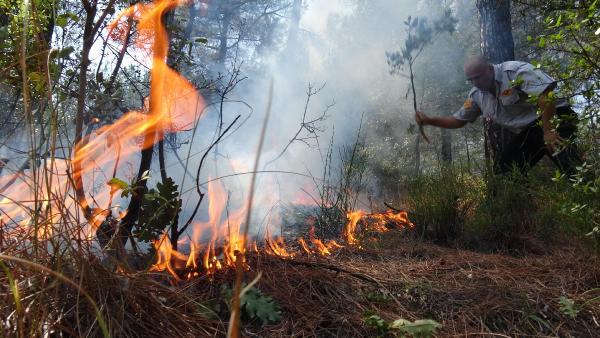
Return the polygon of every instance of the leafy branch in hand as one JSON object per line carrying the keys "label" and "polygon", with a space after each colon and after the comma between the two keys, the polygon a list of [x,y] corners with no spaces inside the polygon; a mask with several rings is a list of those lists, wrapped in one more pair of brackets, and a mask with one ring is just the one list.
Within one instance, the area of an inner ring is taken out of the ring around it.
{"label": "leafy branch in hand", "polygon": [[[403,75],[408,66],[408,75],[410,80],[413,102],[414,113],[418,110],[417,105],[413,66],[425,47],[433,43],[434,39],[445,32],[454,33],[457,20],[451,14],[451,10],[446,10],[441,18],[434,21],[432,25],[428,23],[427,18],[420,18],[418,17],[413,20],[410,15],[404,23],[407,27],[407,32],[408,36],[403,45],[400,51],[390,52],[386,52],[387,61],[390,68],[390,74],[395,75]],[[424,132],[422,124],[418,126],[422,137],[428,142],[430,141]]]}

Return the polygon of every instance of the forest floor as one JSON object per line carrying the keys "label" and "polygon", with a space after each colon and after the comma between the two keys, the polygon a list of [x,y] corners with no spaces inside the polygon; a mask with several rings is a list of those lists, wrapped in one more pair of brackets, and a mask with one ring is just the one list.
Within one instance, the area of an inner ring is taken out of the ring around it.
{"label": "forest floor", "polygon": [[575,249],[563,247],[541,255],[526,254],[519,256],[483,253],[445,247],[409,240],[398,234],[385,233],[378,239],[359,248],[345,248],[326,258],[316,258],[294,262],[270,258],[257,261],[253,270],[263,272],[258,288],[272,296],[275,302],[281,306],[283,319],[279,324],[262,328],[245,327],[247,336],[374,336],[394,333],[382,327],[378,330],[365,321],[365,314],[376,314],[387,322],[401,318],[409,320],[432,319],[443,325],[438,332],[439,336],[463,335],[474,336],[514,335],[592,337],[600,335],[600,261],[596,255]]}
{"label": "forest floor", "polygon": [[[255,287],[254,300],[245,305],[242,332],[243,337],[363,337],[392,336],[400,332],[388,325],[395,320],[433,320],[442,325],[435,336],[484,337],[542,336],[561,337],[600,337],[600,260],[598,254],[570,245],[547,244],[543,253],[515,255],[479,252],[436,245],[409,238],[404,233],[391,230],[360,241],[360,245],[348,246],[334,251],[328,257],[304,254],[291,258],[276,256],[261,251],[248,253],[245,277],[248,283],[260,275]],[[168,273],[112,271],[102,261],[91,259],[76,280],[98,303],[111,335],[122,337],[221,337],[225,335],[230,312],[227,305],[235,275],[234,269],[228,268],[210,275],[200,274],[188,280],[175,281]],[[56,336],[101,336],[93,310],[86,301],[66,285],[62,288],[48,278],[34,280],[47,281],[48,287],[31,296],[23,295],[21,302],[28,311],[16,314],[23,316],[23,327],[29,327],[43,335],[42,318],[57,318],[52,323]],[[0,287],[6,306],[12,303],[11,292],[4,286]],[[261,323],[260,319],[272,316],[279,311],[272,323]],[[50,313],[50,309],[62,309],[59,317]],[[4,325],[4,336],[12,336],[8,326]],[[5,312],[7,319],[15,313]]]}

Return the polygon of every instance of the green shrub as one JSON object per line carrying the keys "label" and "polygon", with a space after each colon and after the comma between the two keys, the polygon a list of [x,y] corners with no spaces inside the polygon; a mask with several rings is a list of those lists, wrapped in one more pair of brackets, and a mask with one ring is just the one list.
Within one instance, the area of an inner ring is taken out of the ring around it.
{"label": "green shrub", "polygon": [[516,172],[508,176],[496,176],[488,178],[485,184],[485,193],[478,206],[472,218],[467,224],[464,234],[469,244],[481,247],[492,245],[496,249],[516,244],[518,238],[524,234],[529,233],[535,220],[536,205],[527,180]]}
{"label": "green shrub", "polygon": [[462,234],[467,217],[482,196],[483,190],[483,183],[481,179],[471,174],[467,174],[456,168],[447,168],[439,172],[421,175],[409,182],[406,202],[409,207],[411,220],[415,223],[418,234],[423,238],[427,238],[442,243],[448,243],[457,238]]}
{"label": "green shrub", "polygon": [[535,243],[574,238],[588,242],[593,246],[599,247],[600,234],[598,230],[600,223],[600,192],[598,180],[580,179],[582,175],[587,173],[585,167],[579,169],[579,174],[570,178],[557,174],[552,180],[549,174],[549,162],[537,166],[525,177],[516,171],[506,176],[493,176],[486,180],[482,174],[470,174],[458,167],[447,168],[442,170],[421,175],[408,182],[405,201],[408,207],[411,220],[415,223],[417,233],[421,238],[430,239],[438,243],[458,243],[483,250],[523,250],[534,249]]}

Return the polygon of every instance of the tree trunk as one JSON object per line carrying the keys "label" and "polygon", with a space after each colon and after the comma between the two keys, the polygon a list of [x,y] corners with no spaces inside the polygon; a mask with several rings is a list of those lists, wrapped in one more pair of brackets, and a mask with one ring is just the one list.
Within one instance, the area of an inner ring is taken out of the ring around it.
{"label": "tree trunk", "polygon": [[288,35],[288,39],[287,46],[292,48],[295,46],[298,40],[299,27],[299,23],[301,18],[302,0],[294,0],[292,10],[290,26]]}
{"label": "tree trunk", "polygon": [[448,165],[452,163],[452,139],[450,130],[442,128],[441,132],[442,140],[442,145],[441,150],[442,160],[444,165]]}
{"label": "tree trunk", "polygon": [[227,4],[224,4],[222,10],[223,19],[222,19],[220,32],[219,45],[218,64],[222,71],[225,67],[225,64],[227,56],[228,48],[228,40],[229,28],[231,21],[232,13]]}
{"label": "tree trunk", "polygon": [[[514,44],[512,32],[510,10],[510,0],[477,0],[476,5],[479,11],[480,17],[480,29],[481,53],[493,63],[499,63],[511,60],[514,60]],[[510,140],[513,134],[499,125],[489,120],[484,120],[484,133],[486,162],[489,169],[491,161],[495,168],[498,157],[504,147]]]}
{"label": "tree trunk", "polygon": [[421,138],[422,138],[420,134],[417,134],[415,140],[415,160],[414,175],[415,177],[419,175],[420,173],[421,152],[420,150]]}
{"label": "tree trunk", "polygon": [[485,56],[493,63],[500,63],[505,61],[514,60],[514,44],[512,32],[510,10],[510,0],[477,0],[477,6],[480,16],[481,52]]}
{"label": "tree trunk", "polygon": [[[84,2],[84,6],[86,14],[83,36],[83,44],[81,53],[80,72],[78,82],[78,94],[77,107],[75,119],[75,132],[74,145],[77,147],[82,139],[83,127],[85,111],[85,104],[87,85],[87,70],[90,63],[89,56],[90,51],[93,44],[94,32],[94,20],[97,10],[95,4]],[[91,216],[91,210],[86,198],[83,186],[83,179],[81,175],[81,169],[79,161],[75,159],[72,161],[73,169],[73,176],[75,187],[75,193],[78,201],[84,213],[86,220]]]}

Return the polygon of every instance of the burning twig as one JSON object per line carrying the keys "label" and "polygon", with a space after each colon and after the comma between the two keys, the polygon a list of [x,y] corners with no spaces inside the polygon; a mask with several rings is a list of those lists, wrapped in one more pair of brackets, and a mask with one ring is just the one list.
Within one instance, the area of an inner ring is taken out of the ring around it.
{"label": "burning twig", "polygon": [[[196,189],[199,196],[199,199],[192,213],[187,221],[184,225],[179,231],[179,235],[178,236],[185,232],[193,220],[198,210],[205,195],[200,189],[201,184],[199,181],[201,168],[202,168],[204,161],[212,149],[216,146],[235,124],[242,115],[238,115],[223,131],[217,138],[207,149],[203,155],[201,159],[197,170],[196,179]],[[205,182],[204,184],[209,182]]]}
{"label": "burning twig", "polygon": [[399,209],[398,209],[387,202],[383,202],[386,207],[394,211],[399,212],[403,212],[403,210]]}

